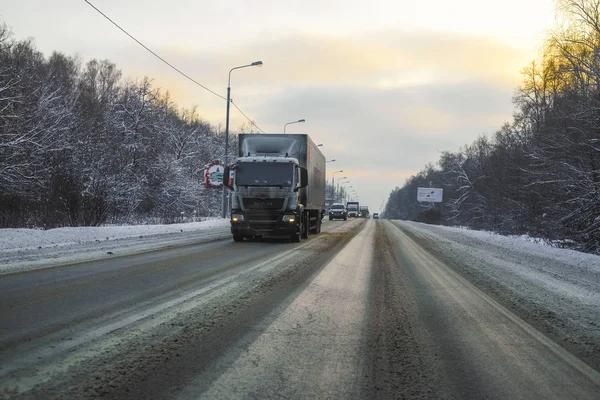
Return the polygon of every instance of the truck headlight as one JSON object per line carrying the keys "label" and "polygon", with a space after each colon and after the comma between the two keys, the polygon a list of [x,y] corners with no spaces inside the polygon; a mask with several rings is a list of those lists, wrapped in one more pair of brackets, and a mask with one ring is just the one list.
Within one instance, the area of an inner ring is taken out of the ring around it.
{"label": "truck headlight", "polygon": [[295,222],[295,216],[293,215],[284,215],[282,218],[283,223],[284,222],[293,223]]}
{"label": "truck headlight", "polygon": [[235,223],[236,222],[243,222],[244,220],[244,216],[240,214],[232,214],[231,219],[231,221]]}

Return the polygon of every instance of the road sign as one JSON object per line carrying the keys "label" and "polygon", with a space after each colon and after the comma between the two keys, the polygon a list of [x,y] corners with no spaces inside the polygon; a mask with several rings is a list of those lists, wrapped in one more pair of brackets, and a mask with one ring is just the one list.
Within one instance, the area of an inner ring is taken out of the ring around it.
{"label": "road sign", "polygon": [[422,202],[442,202],[443,194],[443,189],[439,188],[426,188],[419,187],[417,190],[417,201]]}
{"label": "road sign", "polygon": [[215,188],[219,188],[223,186],[223,178],[224,166],[221,161],[216,160],[205,166],[204,175],[204,183],[206,187]]}

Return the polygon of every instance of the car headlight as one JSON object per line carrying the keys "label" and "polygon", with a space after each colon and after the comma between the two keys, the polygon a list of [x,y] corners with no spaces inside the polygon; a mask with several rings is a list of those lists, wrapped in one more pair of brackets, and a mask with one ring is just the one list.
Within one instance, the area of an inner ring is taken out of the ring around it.
{"label": "car headlight", "polygon": [[241,214],[232,214],[231,219],[231,221],[235,223],[236,222],[243,222],[244,220],[244,216]]}
{"label": "car headlight", "polygon": [[284,222],[293,223],[295,222],[295,216],[293,215],[284,215],[282,218],[283,223]]}

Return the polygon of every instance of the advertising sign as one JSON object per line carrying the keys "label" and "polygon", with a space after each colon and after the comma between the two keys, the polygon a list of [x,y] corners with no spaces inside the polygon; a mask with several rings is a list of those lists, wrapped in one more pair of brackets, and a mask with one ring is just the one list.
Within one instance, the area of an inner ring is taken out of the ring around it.
{"label": "advertising sign", "polygon": [[204,183],[206,187],[213,188],[219,188],[223,187],[223,182],[224,166],[221,161],[216,160],[205,166],[204,175]]}
{"label": "advertising sign", "polygon": [[426,188],[419,187],[417,190],[417,201],[422,202],[442,202],[443,194],[443,189],[439,188]]}

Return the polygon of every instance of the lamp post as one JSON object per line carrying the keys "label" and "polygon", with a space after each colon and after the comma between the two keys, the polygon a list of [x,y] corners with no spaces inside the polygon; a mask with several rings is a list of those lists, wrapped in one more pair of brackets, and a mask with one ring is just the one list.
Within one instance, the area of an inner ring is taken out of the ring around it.
{"label": "lamp post", "polygon": [[334,182],[335,174],[343,172],[343,170],[341,170],[333,172],[332,181],[332,186],[333,196],[335,199],[335,186]]}
{"label": "lamp post", "polygon": [[332,179],[332,186],[334,186],[334,182],[335,174],[340,173],[344,172],[342,171],[344,170],[341,170],[333,172]]}
{"label": "lamp post", "polygon": [[339,181],[345,179],[347,179],[347,177],[346,177],[341,177],[343,178],[339,178],[338,183],[338,188],[340,184],[341,183],[343,183]]}
{"label": "lamp post", "polygon": [[[346,202],[350,200],[351,198],[351,193],[353,193],[349,190],[346,193]],[[351,185],[347,187],[349,188],[348,189],[352,189],[353,192],[353,186]]]}
{"label": "lamp post", "polygon": [[334,162],[337,160],[333,159],[331,160],[327,160],[326,163]]}
{"label": "lamp post", "polygon": [[339,181],[338,179],[338,184],[337,191],[335,187],[334,188],[334,195],[336,191],[339,192],[340,182],[340,180],[345,179],[347,179],[347,177],[342,177],[342,179],[341,177]]}
{"label": "lamp post", "polygon": [[305,119],[300,119],[300,120],[289,122],[284,125],[284,134],[286,133],[286,129],[287,125],[298,123],[304,123],[305,121]]}
{"label": "lamp post", "polygon": [[[227,97],[226,117],[225,138],[225,149],[224,166],[228,166],[229,130],[229,125],[230,103],[231,102],[230,95],[231,89],[230,84],[231,78],[231,74],[233,70],[256,66],[259,67],[263,65],[262,61],[256,61],[250,64],[236,67],[232,68],[229,72],[228,78]],[[222,201],[222,218],[226,218],[227,206],[227,190],[224,184],[223,186]]]}

